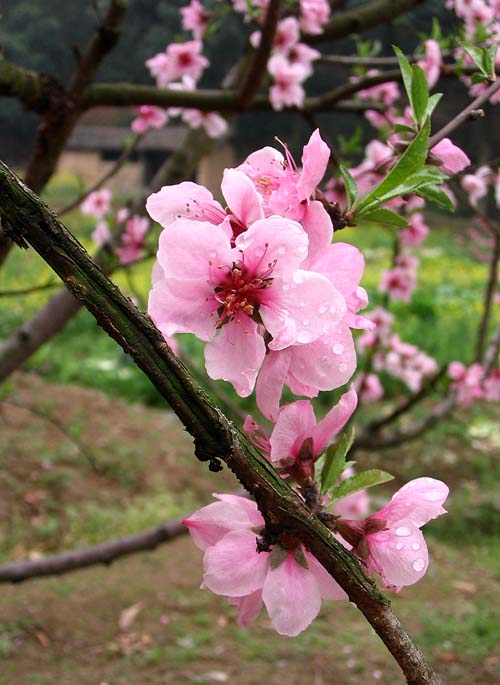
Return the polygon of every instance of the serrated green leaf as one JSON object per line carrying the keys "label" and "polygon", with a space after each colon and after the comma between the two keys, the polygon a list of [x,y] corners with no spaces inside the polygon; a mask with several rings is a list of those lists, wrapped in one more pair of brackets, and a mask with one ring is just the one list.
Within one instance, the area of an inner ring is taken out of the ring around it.
{"label": "serrated green leaf", "polygon": [[333,492],[332,501],[336,501],[353,494],[361,490],[392,480],[395,477],[384,471],[377,469],[371,469],[347,478],[339,483]]}
{"label": "serrated green leaf", "polygon": [[443,95],[442,93],[436,93],[429,97],[429,98],[426,111],[426,117],[430,117],[434,111],[434,110],[440,101]]}
{"label": "serrated green leaf", "polygon": [[[382,198],[388,195],[396,188],[400,187],[409,177],[414,175],[423,169],[428,152],[428,141],[430,130],[430,121],[428,118],[419,132],[402,155],[398,162],[391,170],[383,181],[359,202],[357,214],[360,218],[366,210],[371,204],[377,206],[383,202]],[[393,193],[391,197],[396,197]]]}
{"label": "serrated green leaf", "polygon": [[447,210],[454,213],[455,207],[449,195],[443,190],[437,186],[433,185],[429,185],[420,189],[417,194],[425,199],[437,204]]}
{"label": "serrated green leaf", "polygon": [[358,196],[358,187],[354,179],[347,168],[343,164],[339,164],[339,169],[343,179],[346,191],[348,206],[348,210],[352,207],[356,201]]}
{"label": "serrated green leaf", "polygon": [[339,478],[347,466],[345,458],[353,443],[355,435],[354,429],[352,426],[349,431],[342,433],[339,440],[330,446],[326,452],[325,459],[321,475],[321,493],[323,494],[329,490]]}
{"label": "serrated green leaf", "polygon": [[363,219],[379,223],[390,226],[394,226],[400,228],[408,227],[408,222],[406,218],[392,211],[384,208],[378,208],[370,211],[363,215]]}
{"label": "serrated green leaf", "polygon": [[397,46],[394,45],[392,46],[398,60],[399,65],[402,76],[403,82],[408,98],[413,110],[412,101],[412,82],[413,72],[412,67],[408,60],[402,52]]}
{"label": "serrated green leaf", "polygon": [[416,65],[412,68],[411,95],[412,108],[415,122],[418,126],[420,126],[426,114],[429,97],[429,91],[427,79],[425,73],[422,68]]}

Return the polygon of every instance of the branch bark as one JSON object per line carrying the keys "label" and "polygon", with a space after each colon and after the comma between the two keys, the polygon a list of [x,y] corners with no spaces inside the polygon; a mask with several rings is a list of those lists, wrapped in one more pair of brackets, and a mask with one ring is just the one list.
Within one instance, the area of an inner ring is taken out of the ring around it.
{"label": "branch bark", "polygon": [[345,591],[370,623],[402,669],[409,685],[438,685],[440,680],[391,610],[388,601],[365,575],[356,559],[334,538],[324,524],[306,507],[305,503],[281,478],[271,465],[226,418],[193,380],[147,317],[138,311],[107,278],[93,262],[79,243],[30,190],[26,188],[4,164],[0,164],[0,190],[3,199],[0,214],[9,227],[10,236],[21,246],[31,245],[65,282],[68,288],[80,299],[110,336],[114,338],[146,374],[158,390],[170,404],[194,439],[196,456],[203,461],[209,461],[211,470],[219,470],[221,460],[232,470],[245,488],[254,495],[271,534],[286,530],[300,539]]}

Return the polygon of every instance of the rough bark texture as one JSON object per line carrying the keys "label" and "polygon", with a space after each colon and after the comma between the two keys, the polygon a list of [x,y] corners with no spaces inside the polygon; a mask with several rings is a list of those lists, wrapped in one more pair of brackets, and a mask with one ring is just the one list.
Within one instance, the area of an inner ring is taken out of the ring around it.
{"label": "rough bark texture", "polygon": [[226,418],[189,374],[172,352],[148,318],[136,309],[107,278],[70,233],[30,190],[26,188],[4,164],[0,164],[0,192],[3,199],[0,214],[7,225],[11,237],[22,247],[32,246],[63,280],[68,288],[80,299],[110,336],[114,338],[148,376],[158,390],[170,404],[194,439],[196,456],[203,461],[208,461],[212,470],[219,470],[221,460],[232,470],[246,489],[253,494],[264,517],[270,534],[278,535],[284,531],[300,539],[348,594],[349,598],[360,609],[401,667],[409,685],[438,685],[440,680],[390,609],[390,603],[365,575],[356,559],[336,541],[321,521],[308,509],[303,501],[281,478],[271,465]]}

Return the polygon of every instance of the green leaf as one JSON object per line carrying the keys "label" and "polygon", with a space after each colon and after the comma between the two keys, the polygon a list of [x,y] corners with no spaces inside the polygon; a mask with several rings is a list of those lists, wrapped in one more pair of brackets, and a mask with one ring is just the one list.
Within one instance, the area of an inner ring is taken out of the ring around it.
{"label": "green leaf", "polygon": [[394,226],[400,228],[408,227],[408,222],[406,218],[390,210],[383,208],[378,208],[370,211],[363,215],[363,220],[368,220],[390,226]]}
{"label": "green leaf", "polygon": [[371,469],[351,476],[340,482],[333,492],[333,497],[332,502],[343,498],[361,490],[392,480],[395,477],[384,471],[377,469]]}
{"label": "green leaf", "polygon": [[420,126],[426,114],[429,97],[429,92],[427,80],[425,73],[422,68],[417,65],[413,67],[413,72],[411,84],[411,100],[415,123]]}
{"label": "green leaf", "polygon": [[413,133],[415,132],[414,128],[411,126],[406,125],[402,124],[397,124],[393,127],[395,132],[406,133],[406,132]]}
{"label": "green leaf", "polygon": [[326,452],[325,459],[321,475],[321,493],[323,494],[329,490],[339,478],[347,466],[345,460],[347,454],[352,446],[355,435],[353,427],[347,432],[343,432],[338,441],[330,446]]}
{"label": "green leaf", "polygon": [[348,204],[348,210],[352,207],[356,201],[358,196],[358,187],[354,179],[347,168],[343,164],[339,164],[339,169],[344,181],[346,192]]}
{"label": "green leaf", "polygon": [[[430,130],[430,121],[428,118],[424,125],[402,155],[397,163],[391,170],[383,181],[365,197],[361,201],[358,206],[358,216],[362,216],[362,210],[366,210],[371,205],[380,205],[383,197],[388,195],[396,188],[402,185],[407,179],[423,169],[428,152],[428,141]],[[396,197],[393,193],[391,197]]]}
{"label": "green leaf", "polygon": [[425,199],[437,204],[447,210],[454,213],[455,207],[449,195],[443,190],[437,186],[433,185],[427,185],[420,189],[417,194]]}
{"label": "green leaf", "polygon": [[397,46],[394,45],[392,46],[398,60],[399,65],[402,76],[403,82],[408,98],[413,110],[412,99],[412,86],[413,70],[411,65],[408,60],[402,52]]}
{"label": "green leaf", "polygon": [[488,72],[485,68],[485,50],[481,48],[477,48],[473,46],[469,45],[463,45],[464,49],[484,76],[488,76]]}
{"label": "green leaf", "polygon": [[426,116],[429,117],[431,116],[434,110],[441,99],[443,95],[442,93],[436,93],[429,97],[427,106],[426,111]]}

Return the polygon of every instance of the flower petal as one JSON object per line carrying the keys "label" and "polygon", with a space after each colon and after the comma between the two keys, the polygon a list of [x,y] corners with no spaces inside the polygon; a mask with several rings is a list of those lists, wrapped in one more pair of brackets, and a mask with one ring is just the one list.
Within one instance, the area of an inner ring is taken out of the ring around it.
{"label": "flower petal", "polygon": [[206,550],[204,558],[204,585],[216,594],[234,597],[242,597],[262,588],[268,571],[269,564],[268,553],[264,552],[258,553],[256,546],[256,534],[246,529],[229,533],[213,546]]}
{"label": "flower petal", "polygon": [[340,432],[350,418],[357,406],[357,395],[354,387],[351,387],[348,392],[344,393],[341,397],[339,401],[315,427],[312,434],[316,454],[320,454],[335,435]]}
{"label": "flower petal", "polygon": [[448,512],[442,506],[448,495],[449,489],[443,481],[427,477],[422,477],[409,482],[396,492],[391,500],[381,511],[376,514],[377,518],[385,518],[390,524],[402,518],[409,518],[416,526],[420,527],[428,521]]}
{"label": "flower petal", "polygon": [[224,220],[225,213],[220,203],[214,200],[212,193],[205,187],[189,181],[185,181],[175,185],[161,187],[160,191],[149,196],[146,202],[146,208],[152,219],[164,227],[170,226],[175,220],[180,218],[193,219],[218,224]]}
{"label": "flower petal", "polygon": [[321,606],[321,599],[319,587],[314,574],[297,563],[290,553],[283,563],[275,569],[270,569],[264,582],[262,596],[265,605],[273,625],[279,634],[290,636],[294,636],[305,630],[319,613]]}
{"label": "flower petal", "polygon": [[233,169],[225,169],[221,186],[224,197],[231,211],[240,222],[247,227],[259,219],[264,218],[264,212],[262,206],[262,201],[256,190],[254,185],[250,179],[241,171]]}
{"label": "flower petal", "polygon": [[321,181],[325,173],[330,156],[330,150],[327,144],[322,140],[317,128],[312,134],[308,142],[303,148],[302,161],[302,171],[297,186],[297,193],[299,200],[309,199],[316,187]]}
{"label": "flower petal", "polygon": [[292,456],[296,457],[305,438],[312,437],[316,423],[314,412],[311,402],[307,400],[301,400],[284,406],[281,410],[270,438],[271,450],[271,461],[278,461]]}
{"label": "flower petal", "polygon": [[315,557],[309,551],[305,550],[305,554],[309,565],[310,571],[315,577],[320,593],[322,599],[331,600],[341,600],[348,599],[347,594],[331,576]]}
{"label": "flower petal", "polygon": [[274,422],[278,416],[280,399],[290,363],[291,353],[290,348],[276,352],[268,352],[264,360],[256,385],[256,401],[260,410],[265,417]]}
{"label": "flower petal", "polygon": [[258,325],[246,315],[241,314],[236,318],[225,324],[215,338],[205,348],[205,359],[207,374],[214,379],[222,379],[230,382],[241,397],[249,396],[253,390],[258,373],[265,356],[265,344],[263,338],[258,331]]}

